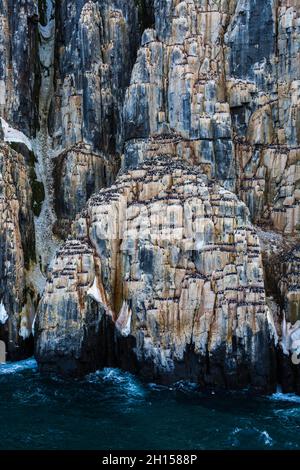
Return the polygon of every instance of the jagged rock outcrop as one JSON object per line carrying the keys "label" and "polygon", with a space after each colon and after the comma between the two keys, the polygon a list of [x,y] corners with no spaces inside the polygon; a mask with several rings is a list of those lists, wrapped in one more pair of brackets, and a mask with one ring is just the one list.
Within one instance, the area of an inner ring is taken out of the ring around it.
{"label": "jagged rock outcrop", "polygon": [[[139,43],[142,6],[141,10],[134,0],[124,2],[120,0],[95,2],[84,0],[79,1],[31,0],[4,0],[0,6],[0,93],[1,139],[18,150],[25,158],[28,180],[23,184],[31,188],[30,216],[35,223],[35,238],[31,229],[24,229],[22,236],[31,240],[22,255],[30,258],[30,252],[36,252],[36,264],[31,263],[28,279],[23,272],[25,289],[33,290],[36,300],[43,288],[45,274],[60,243],[60,237],[66,238],[71,222],[94,191],[111,184],[119,168],[121,134],[123,98],[128,84]],[[18,348],[18,342],[14,340],[9,349]],[[17,267],[12,265],[11,270],[16,271]]]}
{"label": "jagged rock outcrop", "polygon": [[9,357],[17,359],[22,357],[28,350],[30,354],[30,343],[29,339],[32,331],[32,324],[34,317],[34,310],[30,293],[26,288],[26,269],[35,256],[34,249],[34,227],[31,209],[32,195],[24,157],[0,142],[0,311],[0,338],[6,340]]}
{"label": "jagged rock outcrop", "polygon": [[0,340],[5,340],[9,360],[22,358],[32,354],[33,346],[32,325],[35,314],[36,293],[32,292],[30,283],[27,278],[28,269],[35,263],[35,233],[33,215],[33,210],[36,205],[36,193],[37,181],[34,169],[34,156],[32,152],[32,143],[30,138],[34,136],[39,125],[38,112],[38,92],[40,80],[40,66],[38,56],[38,1],[4,0],[0,2],[0,174]]}
{"label": "jagged rock outcrop", "polygon": [[76,216],[85,206],[87,200],[100,188],[106,187],[113,183],[117,174],[119,166],[117,161],[111,161],[107,155],[98,153],[92,150],[91,146],[82,144],[78,144],[55,159],[53,177],[55,188],[55,208],[58,220],[55,227],[55,231],[64,239],[70,231],[70,227]]}
{"label": "jagged rock outcrop", "polygon": [[[58,254],[39,309],[37,356],[42,367],[60,369],[65,362],[73,370],[80,371],[83,363],[92,369],[100,365],[95,359],[96,348],[88,349],[95,341],[95,330],[98,331],[98,349],[105,350],[107,342],[115,346],[116,364],[152,379],[164,382],[176,379],[192,379],[204,384],[234,387],[250,385],[265,390],[272,389],[274,379],[272,375],[273,359],[272,347],[274,328],[271,315],[266,305],[260,249],[257,235],[249,222],[247,208],[236,196],[205,177],[197,169],[166,155],[147,160],[136,169],[121,174],[115,184],[92,197],[83,216],[76,221],[74,234],[78,240],[70,240]],[[100,332],[102,322],[114,322],[115,338],[109,336],[111,329]]]}
{"label": "jagged rock outcrop", "polygon": [[275,232],[269,232],[260,230],[259,234],[262,250],[263,261],[265,273],[265,282],[269,308],[272,312],[279,338],[280,338],[280,345],[278,357],[278,381],[281,385],[284,392],[289,392],[296,391],[300,394],[300,359],[299,355],[300,335],[300,314],[299,310],[300,292],[300,249],[299,242]]}
{"label": "jagged rock outcrop", "polygon": [[235,145],[236,161],[239,168],[239,193],[250,209],[254,223],[264,223],[286,234],[298,235],[300,213],[298,192],[300,145],[299,123],[300,97],[299,91],[300,59],[299,50],[300,16],[299,5],[297,1],[284,0],[280,1],[268,0],[263,5],[257,0],[248,2],[240,0],[237,4],[234,15],[225,36],[226,52],[225,56],[226,68],[227,95],[231,110]]}
{"label": "jagged rock outcrop", "polygon": [[201,167],[204,172],[217,178],[227,187],[237,192],[250,208],[253,220],[257,223],[267,222],[284,233],[297,235],[300,215],[297,189],[299,168],[299,85],[300,63],[299,52],[300,14],[297,2],[266,0],[262,8],[260,1],[180,1],[170,0],[162,2],[156,0],[156,29],[145,31],[126,97],[124,108],[125,167],[133,166],[153,152],[153,138],[160,137],[159,150],[177,155]]}
{"label": "jagged rock outcrop", "polygon": [[30,336],[35,309],[48,279],[40,304],[35,348],[42,368],[78,374],[105,365],[117,365],[163,382],[188,377],[203,384],[233,387],[249,386],[270,391],[277,379],[285,391],[300,390],[299,342],[300,300],[299,294],[300,174],[300,86],[300,10],[298,0],[25,0],[3,0],[0,5],[0,195],[0,243],[0,338],[8,342],[11,358],[24,353],[23,337]]}
{"label": "jagged rock outcrop", "polygon": [[35,134],[35,131],[38,126],[38,93],[40,78],[40,67],[38,57],[38,0],[2,0],[0,4],[0,114],[4,118],[14,127],[23,132],[29,137]]}
{"label": "jagged rock outcrop", "polygon": [[[62,249],[58,252],[52,273],[47,283],[45,293],[40,303],[37,323],[38,339],[36,347],[36,354],[44,370],[54,371],[66,374],[81,374],[91,371],[91,364],[101,367],[115,364],[110,361],[110,349],[111,345],[110,330],[110,318],[105,316],[104,307],[98,304],[93,300],[100,300],[97,296],[96,277],[98,270],[97,262],[94,258],[92,247],[83,241],[73,240],[68,240]],[[90,295],[87,295],[88,289],[94,283],[94,290],[90,288]]]}
{"label": "jagged rock outcrop", "polygon": [[[65,0],[56,4],[56,25],[54,90],[49,111],[49,130],[54,154],[59,155],[57,164],[60,171],[62,158],[71,171],[62,181],[58,170],[54,170],[59,177],[55,181],[56,186],[63,184],[65,195],[55,194],[58,224],[64,225],[67,206],[68,210],[67,218],[72,221],[93,192],[111,183],[119,167],[119,156],[121,152],[122,116],[123,99],[128,85],[139,42],[140,34],[138,10],[135,0],[124,1],[119,0],[95,2],[83,0],[77,1]],[[85,147],[85,151],[81,153],[80,162],[78,151],[72,151],[75,146]],[[76,196],[72,197],[73,192],[80,196],[82,202],[78,202]],[[72,173],[72,168],[76,169],[77,179]],[[90,189],[82,190],[86,182]],[[67,201],[64,195],[71,196]],[[96,176],[91,180],[92,173]],[[66,151],[68,156],[62,156]]]}
{"label": "jagged rock outcrop", "polygon": [[93,150],[101,150],[115,156],[121,128],[121,113],[124,94],[130,80],[131,72],[139,42],[139,32],[138,15],[135,0],[125,1],[119,0],[92,1],[80,0],[76,1],[66,0],[57,4],[56,9],[56,46],[55,91],[52,101],[50,113],[50,129],[55,150],[69,148],[78,143],[83,142],[92,146]]}
{"label": "jagged rock outcrop", "polygon": [[[298,2],[267,0],[263,5],[258,1],[183,1],[169,0],[165,2],[157,0],[155,4],[155,29],[145,31],[130,85],[127,92],[124,108],[124,127],[125,145],[123,167],[134,167],[138,162],[159,152],[170,153],[198,165],[209,176],[215,176],[228,188],[234,190],[249,207],[253,222],[299,240],[299,134],[298,130],[300,58],[299,53],[300,12]],[[279,304],[275,307],[279,312],[278,334],[282,335],[283,305]],[[288,261],[284,264],[293,278],[297,278],[297,270],[294,263]],[[292,330],[300,318],[296,315],[291,321]],[[293,305],[297,312],[298,299],[296,295]]]}
{"label": "jagged rock outcrop", "polygon": [[132,75],[130,86],[127,91],[124,107],[124,138],[126,143],[124,162],[125,167],[134,166],[152,151],[152,139],[159,137],[159,151],[179,156],[200,167],[210,176],[215,177],[228,188],[234,189],[236,177],[233,138],[230,110],[226,98],[224,49],[223,38],[233,8],[228,2],[168,1],[155,1],[155,29],[147,29],[142,38],[142,43]]}

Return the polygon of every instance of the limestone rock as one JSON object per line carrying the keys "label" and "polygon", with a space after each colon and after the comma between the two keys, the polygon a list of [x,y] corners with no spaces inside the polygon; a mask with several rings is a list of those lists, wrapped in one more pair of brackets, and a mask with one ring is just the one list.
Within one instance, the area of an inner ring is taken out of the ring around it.
{"label": "limestone rock", "polygon": [[[145,30],[142,40],[142,44],[132,74],[130,86],[127,90],[124,107],[124,138],[126,142],[124,162],[124,167],[133,166],[147,155],[152,146],[152,138],[160,138],[160,152],[172,153],[199,166],[210,175],[218,178],[228,189],[234,189],[236,177],[231,117],[226,97],[225,76],[225,66],[223,48],[223,36],[229,20],[231,8],[227,2],[169,1],[164,2],[157,0],[155,4],[155,30]],[[170,149],[170,139],[176,142]]]}
{"label": "limestone rock", "polygon": [[84,0],[66,0],[56,4],[56,51],[57,63],[54,76],[55,86],[55,92],[52,98],[50,112],[50,132],[56,154],[82,142],[91,146],[93,151],[102,151],[115,156],[121,129],[121,113],[124,94],[130,80],[130,76],[140,35],[137,10],[134,0],[123,1],[119,0],[90,1]]}
{"label": "limestone rock", "polygon": [[285,391],[300,391],[299,368],[295,362],[299,332],[299,271],[300,189],[299,185],[300,137],[300,12],[298,0],[65,0],[2,0],[0,8],[0,336],[9,344],[11,358],[25,355],[27,347],[22,338],[30,336],[38,302],[36,353],[42,368],[77,374],[106,365],[116,365],[162,382],[188,377],[205,385],[236,387],[249,385],[267,391],[278,381]]}
{"label": "limestone rock", "polygon": [[105,154],[93,152],[90,146],[81,144],[75,146],[62,154],[54,160],[54,173],[53,177],[55,184],[55,207],[58,220],[55,229],[61,237],[65,237],[70,231],[70,226],[76,216],[84,208],[87,201],[95,192],[101,188],[108,186],[113,182],[117,173],[118,165],[118,160],[114,161],[110,161]]}
{"label": "limestone rock", "polygon": [[247,208],[236,196],[205,177],[195,168],[171,156],[158,156],[145,161],[135,169],[122,173],[110,188],[102,190],[90,199],[86,209],[74,225],[74,234],[78,241],[69,241],[58,255],[39,309],[39,325],[37,355],[42,367],[58,370],[72,355],[72,369],[81,370],[82,363],[88,360],[91,370],[100,364],[93,361],[93,353],[86,348],[90,328],[100,328],[103,316],[115,323],[115,337],[109,338],[109,330],[99,336],[99,348],[103,350],[107,341],[114,345],[116,364],[152,379],[164,382],[180,379],[192,379],[204,384],[236,388],[250,385],[266,391],[272,387],[272,352],[273,332],[265,296],[260,248],[257,236],[249,221]]}
{"label": "limestone rock", "polygon": [[236,161],[239,168],[239,193],[250,209],[252,218],[257,223],[264,223],[288,235],[299,235],[298,228],[300,214],[297,193],[299,166],[299,135],[298,128],[300,103],[299,98],[299,84],[300,64],[299,47],[300,13],[297,1],[283,0],[278,7],[276,0],[268,0],[262,5],[257,1],[246,2],[241,0],[237,4],[235,12],[225,36],[225,46],[227,94],[231,110],[235,147]]}
{"label": "limestone rock", "polygon": [[253,221],[260,224],[271,221],[273,228],[297,236],[299,220],[299,202],[295,195],[299,158],[299,81],[300,65],[298,41],[300,20],[297,2],[282,1],[278,7],[276,0],[267,0],[262,7],[259,1],[194,1],[156,0],[155,5],[155,30],[145,30],[124,105],[124,167],[133,167],[144,158],[152,154],[154,140],[160,139],[160,152],[171,153],[199,166],[208,175],[215,177],[228,188],[237,192],[250,209]]}
{"label": "limestone rock", "polygon": [[[60,243],[59,237],[65,238],[69,231],[70,224],[92,193],[110,184],[115,177],[119,167],[122,117],[123,98],[128,84],[140,36],[141,20],[135,0],[124,2],[120,0],[95,2],[84,0],[58,2],[54,0],[4,0],[0,6],[0,138],[18,151],[24,158],[22,188],[28,192],[27,200],[19,201],[20,224],[17,220],[18,210],[15,210],[11,237],[19,238],[18,230],[25,242],[15,249],[20,272],[14,273],[16,269],[14,260],[11,266],[12,274],[21,277],[6,295],[14,298],[15,289],[32,293],[36,304],[44,283],[44,276]],[[20,315],[22,302],[21,295],[3,306],[14,316]],[[30,335],[35,305],[30,305],[30,321],[21,320],[20,332]],[[12,349],[19,346],[17,332],[19,325],[14,327]],[[4,263],[8,263],[12,255],[8,255],[3,246],[0,255]],[[22,258],[31,261],[30,266],[23,263]],[[12,163],[12,172],[19,172]]]}
{"label": "limestone rock", "polygon": [[65,238],[69,232],[70,223],[85,204],[93,192],[110,184],[115,177],[120,165],[123,99],[129,82],[140,35],[138,11],[135,0],[92,1],[84,0],[65,0],[61,2],[46,0],[46,23],[42,25],[41,10],[39,27],[40,39],[39,58],[42,70],[40,89],[39,109],[41,125],[37,140],[36,150],[41,177],[45,188],[45,201],[37,227],[37,248],[42,260],[43,270],[46,271],[59,244],[59,238]]}
{"label": "limestone rock", "polygon": [[39,306],[39,313],[36,325],[37,336],[36,353],[37,357],[44,370],[54,370],[65,373],[72,374],[85,373],[90,370],[91,361],[97,368],[109,364],[109,353],[105,338],[109,338],[109,319],[105,315],[105,310],[98,306],[102,297],[98,286],[96,277],[99,267],[93,255],[93,250],[87,243],[70,239],[58,253],[52,272],[48,280],[44,294]]}
{"label": "limestone rock", "polygon": [[296,391],[300,394],[300,361],[299,357],[300,347],[300,312],[299,308],[300,300],[300,248],[299,243],[292,238],[285,237],[275,232],[266,231],[259,230],[259,237],[261,242],[264,265],[266,292],[268,297],[271,301],[270,306],[274,320],[276,324],[276,329],[279,341],[278,367],[278,381],[281,385],[284,392],[289,392]]}
{"label": "limestone rock", "polygon": [[35,130],[38,125],[38,94],[39,78],[38,41],[38,0],[29,0],[25,1],[21,0],[2,0],[0,6],[0,115],[6,119],[12,126],[23,132],[29,137],[35,134]]}
{"label": "limestone rock", "polygon": [[22,357],[29,345],[27,340],[30,336],[34,312],[29,292],[26,292],[26,269],[34,258],[34,230],[33,219],[31,210],[32,198],[31,188],[29,184],[29,178],[26,168],[24,157],[0,142],[0,301],[2,313],[0,323],[0,339],[6,341],[9,359]]}

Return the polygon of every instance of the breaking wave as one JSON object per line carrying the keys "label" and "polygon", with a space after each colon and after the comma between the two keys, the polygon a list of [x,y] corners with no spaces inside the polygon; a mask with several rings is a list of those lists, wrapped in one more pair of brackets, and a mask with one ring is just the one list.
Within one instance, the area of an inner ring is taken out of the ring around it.
{"label": "breaking wave", "polygon": [[37,370],[37,363],[35,359],[33,357],[29,359],[16,362],[9,362],[4,364],[0,364],[0,375],[11,374],[13,374],[21,372],[27,370]]}
{"label": "breaking wave", "polygon": [[277,392],[269,397],[271,400],[276,401],[280,401],[296,403],[300,403],[300,396],[293,394],[286,394],[279,392]]}
{"label": "breaking wave", "polygon": [[273,446],[273,439],[270,435],[266,430],[262,430],[262,431],[255,427],[247,427],[241,428],[237,427],[231,432],[229,440],[231,447],[241,448],[246,447],[245,443],[250,439],[255,442],[257,446],[261,445],[267,448]]}
{"label": "breaking wave", "polygon": [[109,368],[90,374],[83,378],[74,379],[37,373],[37,362],[32,358],[25,361],[0,365],[0,420],[5,430],[0,441],[0,449],[130,449],[133,445],[137,448],[198,449],[300,449],[299,425],[300,397],[292,394],[284,395],[280,389],[271,397],[259,397],[241,393],[204,393],[195,383],[181,382],[171,385],[147,384],[128,372]]}
{"label": "breaking wave", "polygon": [[125,372],[118,369],[110,368],[106,368],[104,369],[87,375],[86,379],[89,383],[96,384],[102,383],[103,385],[105,384],[111,388],[112,386],[119,394],[124,395],[129,398],[142,398],[146,395],[146,390],[142,383],[133,375],[128,372]]}

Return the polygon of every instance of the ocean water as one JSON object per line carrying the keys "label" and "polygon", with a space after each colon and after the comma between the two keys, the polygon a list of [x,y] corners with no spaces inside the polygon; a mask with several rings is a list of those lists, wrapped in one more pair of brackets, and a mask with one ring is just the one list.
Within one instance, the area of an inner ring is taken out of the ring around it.
{"label": "ocean water", "polygon": [[0,449],[106,449],[145,449],[149,450],[174,449],[300,449],[300,397],[278,393],[270,397],[253,397],[246,393],[231,393],[213,394],[203,393],[193,384],[179,383],[171,387],[163,387],[152,384],[144,384],[131,374],[117,370],[109,369],[91,374],[80,380],[66,380],[55,376],[46,377],[39,374],[34,359],[0,366]]}

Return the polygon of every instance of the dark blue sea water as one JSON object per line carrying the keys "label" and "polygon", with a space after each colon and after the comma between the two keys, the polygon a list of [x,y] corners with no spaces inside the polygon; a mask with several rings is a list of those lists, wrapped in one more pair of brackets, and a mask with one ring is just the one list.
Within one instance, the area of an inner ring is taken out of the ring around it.
{"label": "dark blue sea water", "polygon": [[17,363],[0,366],[0,449],[177,449],[300,449],[300,397],[278,393],[270,397],[252,397],[246,393],[213,395],[201,393],[195,385],[180,383],[171,388],[144,384],[130,374],[116,370],[109,369],[89,375],[84,380],[64,380],[55,376],[46,378],[38,373],[34,359]]}

